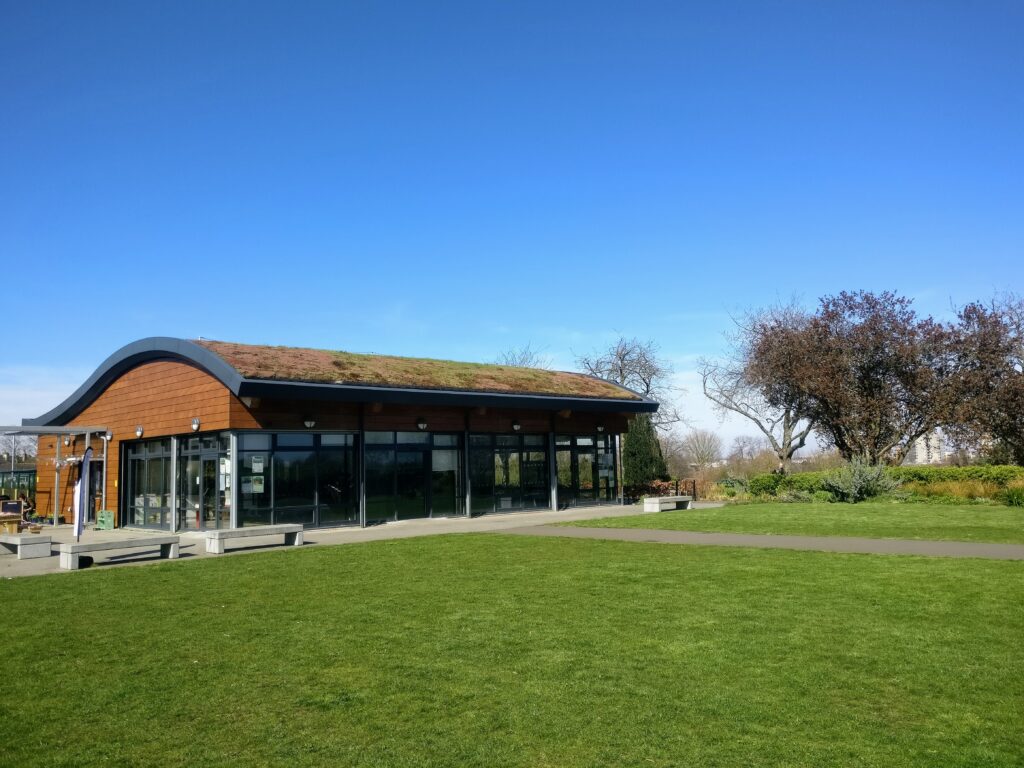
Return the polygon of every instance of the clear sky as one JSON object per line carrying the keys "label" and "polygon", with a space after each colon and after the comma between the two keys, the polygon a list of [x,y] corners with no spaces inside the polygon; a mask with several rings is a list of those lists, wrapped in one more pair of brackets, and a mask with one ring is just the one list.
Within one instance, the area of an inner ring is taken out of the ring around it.
{"label": "clear sky", "polygon": [[[532,2],[4,2],[0,2],[0,263],[9,328],[0,365],[0,424],[38,415],[69,394],[108,353],[143,335],[169,335],[488,361],[504,348],[531,342],[562,367],[621,333],[656,339],[690,393],[681,402],[700,426],[716,424],[694,384],[694,358],[718,352],[732,313],[795,295],[808,302],[843,289],[893,289],[915,297],[919,310],[943,315],[954,305],[1024,284],[1024,3],[1016,2]],[[726,438],[751,429],[726,423]]]}

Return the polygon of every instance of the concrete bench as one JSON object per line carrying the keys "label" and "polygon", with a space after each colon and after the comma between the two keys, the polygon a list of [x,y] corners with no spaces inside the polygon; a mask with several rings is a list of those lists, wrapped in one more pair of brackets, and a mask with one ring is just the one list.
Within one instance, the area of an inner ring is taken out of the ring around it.
{"label": "concrete bench", "polygon": [[644,512],[656,512],[680,509],[688,509],[693,499],[691,496],[667,496],[665,497],[645,497],[643,501]]}
{"label": "concrete bench", "polygon": [[30,559],[51,556],[51,537],[47,535],[31,534],[0,534],[0,545],[15,553],[18,559]]}
{"label": "concrete bench", "polygon": [[205,532],[206,544],[206,553],[211,554],[225,554],[225,541],[231,539],[284,534],[284,545],[301,546],[303,543],[303,524],[278,524],[276,525],[252,526],[238,528],[211,530]]}
{"label": "concrete bench", "polygon": [[68,570],[75,570],[79,568],[79,557],[83,553],[111,550],[140,549],[151,549],[159,547],[161,558],[168,559],[178,558],[180,536],[151,536],[137,539],[125,539],[94,542],[68,543],[59,545],[60,559],[60,568]]}

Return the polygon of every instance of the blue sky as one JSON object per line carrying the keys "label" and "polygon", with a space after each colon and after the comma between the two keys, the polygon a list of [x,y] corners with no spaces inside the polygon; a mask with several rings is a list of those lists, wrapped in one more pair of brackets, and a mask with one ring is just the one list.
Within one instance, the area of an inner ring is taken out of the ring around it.
{"label": "blue sky", "polygon": [[[9,303],[21,321],[0,365],[0,423],[37,415],[70,392],[109,352],[148,334],[212,338],[487,361],[504,348],[531,342],[562,367],[621,333],[656,339],[690,391],[681,402],[701,427],[716,424],[694,386],[693,359],[718,352],[731,314],[794,295],[808,302],[843,289],[893,289],[914,297],[923,312],[946,314],[951,306],[1024,284],[1024,5],[1017,2],[516,3],[284,2],[68,3],[0,2],[0,158],[0,254]],[[727,422],[726,437],[752,430]]]}

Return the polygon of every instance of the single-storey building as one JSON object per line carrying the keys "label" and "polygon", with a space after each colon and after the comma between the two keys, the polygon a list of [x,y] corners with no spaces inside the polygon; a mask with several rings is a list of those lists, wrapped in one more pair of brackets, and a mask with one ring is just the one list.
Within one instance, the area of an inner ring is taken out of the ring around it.
{"label": "single-storey building", "polygon": [[[115,513],[115,524],[178,531],[288,522],[310,526],[370,525],[386,521],[609,503],[619,498],[618,443],[632,416],[657,411],[658,404],[626,388],[584,374],[494,365],[159,337],[134,342],[113,353],[77,391],[50,412],[22,423],[31,428],[62,428],[65,433],[39,439],[37,509],[52,509],[70,520],[75,470],[71,463],[92,445],[91,493]],[[90,433],[68,434],[77,426]]]}

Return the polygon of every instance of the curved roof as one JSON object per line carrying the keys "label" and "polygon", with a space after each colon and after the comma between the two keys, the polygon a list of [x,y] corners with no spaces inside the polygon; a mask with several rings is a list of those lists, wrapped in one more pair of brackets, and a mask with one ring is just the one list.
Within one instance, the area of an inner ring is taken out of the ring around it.
{"label": "curved roof", "polygon": [[654,412],[659,404],[624,387],[584,374],[496,365],[299,348],[240,344],[205,340],[192,341],[167,337],[151,337],[128,344],[107,358],[82,386],[59,406],[37,418],[22,420],[25,426],[49,426],[66,424],[98,397],[117,378],[140,364],[161,360],[181,360],[208,372],[237,396],[355,402],[376,402],[450,406],[480,406],[614,412]]}

